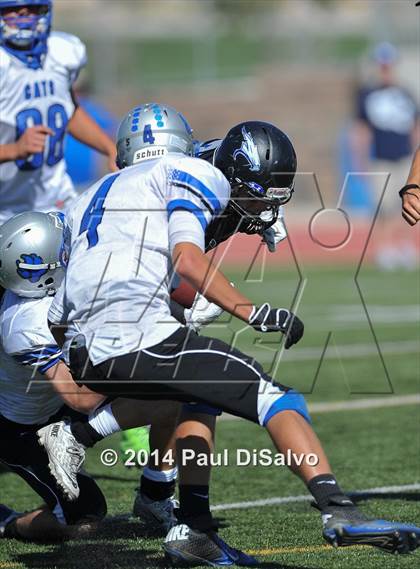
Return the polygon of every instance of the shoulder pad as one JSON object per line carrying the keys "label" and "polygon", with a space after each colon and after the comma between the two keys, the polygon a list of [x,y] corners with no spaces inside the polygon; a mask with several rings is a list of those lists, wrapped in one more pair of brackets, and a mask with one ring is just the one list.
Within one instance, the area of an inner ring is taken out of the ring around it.
{"label": "shoulder pad", "polygon": [[37,346],[56,344],[48,327],[47,315],[49,306],[52,301],[52,297],[46,297],[42,299],[30,299],[20,298],[15,296],[19,301],[5,306],[4,311],[10,310],[14,313],[10,319],[10,323],[3,327],[2,344],[5,352],[11,355],[24,352],[32,349]]}
{"label": "shoulder pad", "polygon": [[169,167],[171,171],[170,176],[173,179],[181,179],[189,178],[186,183],[192,185],[197,189],[202,185],[214,195],[218,199],[221,211],[225,208],[230,198],[231,189],[228,181],[221,171],[215,167],[210,163],[199,158],[194,157],[182,156],[170,162]]}
{"label": "shoulder pad", "polygon": [[10,65],[11,61],[11,57],[9,53],[1,46],[0,47],[0,71],[2,74],[6,72]]}
{"label": "shoulder pad", "polygon": [[81,68],[86,65],[87,59],[86,52],[86,48],[82,41],[76,36],[63,32],[52,32],[48,39],[48,55],[58,62],[58,64],[65,67],[70,73],[75,74],[76,77]]}

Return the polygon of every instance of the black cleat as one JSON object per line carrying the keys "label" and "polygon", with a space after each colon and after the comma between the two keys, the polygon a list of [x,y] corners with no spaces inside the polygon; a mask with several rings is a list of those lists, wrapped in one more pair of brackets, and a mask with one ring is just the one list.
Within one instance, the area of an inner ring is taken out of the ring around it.
{"label": "black cleat", "polygon": [[164,550],[167,558],[173,566],[184,567],[191,567],[199,565],[204,565],[212,567],[221,567],[234,565],[251,567],[257,565],[256,559],[239,550],[232,548],[219,537],[215,531],[204,532],[192,529],[187,524],[178,524],[171,529],[166,537],[164,545]]}

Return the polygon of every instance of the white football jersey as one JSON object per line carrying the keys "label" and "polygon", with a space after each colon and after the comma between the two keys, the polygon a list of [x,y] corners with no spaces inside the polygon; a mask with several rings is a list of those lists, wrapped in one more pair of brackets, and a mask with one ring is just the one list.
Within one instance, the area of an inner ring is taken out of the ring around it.
{"label": "white football jersey", "polygon": [[70,90],[81,68],[86,62],[86,48],[77,37],[61,32],[52,32],[48,39],[48,49],[42,69],[31,69],[0,46],[0,144],[13,143],[30,126],[43,125],[52,129],[56,134],[47,137],[44,153],[35,154],[25,159],[0,164],[0,223],[23,211],[34,210],[44,212],[63,209],[75,196],[71,180],[67,173],[63,152],[64,137],[67,125],[75,109]]}
{"label": "white football jersey", "polygon": [[1,335],[0,352],[0,414],[12,421],[23,424],[43,424],[63,406],[63,401],[43,374],[46,370],[54,365],[62,358],[61,352],[49,330],[47,320],[48,309],[52,301],[52,297],[45,297],[41,299],[32,299],[19,297],[10,291],[6,291],[0,310],[0,331]]}
{"label": "white football jersey", "polygon": [[68,322],[81,333],[93,364],[97,364],[113,357],[146,348],[161,342],[172,334],[181,324],[170,315],[169,294],[173,274],[171,256],[171,251],[178,242],[191,242],[204,250],[205,229],[212,218],[223,211],[230,197],[230,185],[221,172],[205,161],[178,154],[170,154],[163,158],[141,163],[104,177],[83,194],[71,208],[68,217],[71,234],[70,255],[64,283],[50,309],[49,320],[56,323]]}

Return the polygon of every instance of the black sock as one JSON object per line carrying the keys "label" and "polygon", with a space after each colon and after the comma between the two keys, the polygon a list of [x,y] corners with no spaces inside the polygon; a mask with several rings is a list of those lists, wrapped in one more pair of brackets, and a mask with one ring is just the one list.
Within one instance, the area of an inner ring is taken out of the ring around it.
{"label": "black sock", "polygon": [[352,505],[351,501],[342,491],[335,477],[331,474],[322,474],[311,479],[307,485],[308,489],[313,496],[320,510],[325,509],[332,501],[337,505],[347,506]]}
{"label": "black sock", "polygon": [[202,531],[207,531],[213,529],[214,523],[210,512],[209,495],[209,485],[181,485],[179,487],[180,507],[177,513],[177,517],[180,523],[185,523],[190,527]]}
{"label": "black sock", "polygon": [[97,442],[101,441],[104,437],[97,432],[89,423],[83,423],[79,421],[73,423],[70,425],[72,433],[76,440],[80,443],[86,447],[93,447]]}
{"label": "black sock", "polygon": [[174,495],[175,491],[175,485],[176,481],[174,480],[166,482],[162,481],[153,481],[142,475],[140,482],[140,492],[149,498],[154,501],[159,501],[164,500]]}

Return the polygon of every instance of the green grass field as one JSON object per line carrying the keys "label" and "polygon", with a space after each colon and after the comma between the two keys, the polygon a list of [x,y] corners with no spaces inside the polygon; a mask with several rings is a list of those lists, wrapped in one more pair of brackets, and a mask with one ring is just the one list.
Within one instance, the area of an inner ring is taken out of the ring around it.
{"label": "green grass field", "polygon": [[[240,348],[254,355],[281,381],[305,392],[309,403],[383,398],[386,402],[393,396],[419,393],[420,376],[418,311],[419,297],[419,277],[416,273],[386,274],[367,269],[360,271],[359,284],[373,327],[368,326],[353,279],[354,271],[342,268],[320,270],[308,268],[299,313],[306,325],[305,338],[279,362],[276,338],[258,336],[243,329],[241,323],[217,323],[206,331],[227,340],[233,338]],[[349,491],[388,486],[400,486],[420,483],[420,409],[415,404],[400,406],[313,413],[314,426],[325,446],[342,486]],[[130,512],[140,471],[125,468],[121,462],[112,468],[101,465],[98,457],[103,448],[118,448],[118,437],[112,437],[89,451],[87,469],[97,480],[108,499],[110,517],[98,534],[88,540],[57,545],[39,545],[6,540],[0,542],[0,568],[54,568],[125,569],[165,567],[161,547],[161,538],[149,536],[145,527],[134,519],[116,517]],[[215,513],[226,525],[220,534],[233,545],[254,553],[261,561],[260,567],[284,569],[328,568],[353,569],[415,567],[420,566],[420,553],[397,558],[369,548],[354,547],[335,550],[323,544],[319,514],[306,502],[292,502],[287,504],[219,510]],[[232,465],[213,470],[211,498],[214,505],[304,494],[306,489],[283,467],[236,467]],[[254,299],[280,305],[289,305],[295,294],[298,278],[294,271],[268,272],[261,281],[257,274],[247,279],[236,269],[229,276]],[[365,495],[359,499],[360,506],[371,515],[420,524],[420,490],[402,490],[392,493]],[[232,457],[236,448],[259,449],[272,447],[265,432],[256,426],[237,420],[219,421],[217,437],[217,449],[229,448]],[[3,472],[0,476],[1,501],[19,510],[30,509],[39,504],[38,498],[18,478]],[[321,354],[329,337],[329,344],[321,364]],[[374,334],[381,349],[383,360],[378,355]]]}

